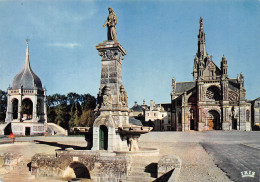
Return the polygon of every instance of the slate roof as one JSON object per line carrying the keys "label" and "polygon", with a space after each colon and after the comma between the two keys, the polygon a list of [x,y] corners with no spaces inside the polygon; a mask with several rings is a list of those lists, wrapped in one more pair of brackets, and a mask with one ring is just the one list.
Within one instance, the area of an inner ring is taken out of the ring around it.
{"label": "slate roof", "polygon": [[129,117],[129,123],[140,126],[143,126],[141,121],[136,119],[133,117]]}
{"label": "slate roof", "polygon": [[40,79],[32,70],[30,65],[29,56],[29,49],[28,44],[27,42],[27,47],[25,63],[23,68],[21,72],[17,74],[14,78],[11,89],[17,89],[21,88],[22,85],[23,87],[23,89],[29,89],[27,90],[36,89],[42,89],[42,84]]}
{"label": "slate roof", "polygon": [[[180,94],[193,88],[196,86],[196,82],[192,81],[194,82],[177,82],[176,85],[176,93],[179,94]],[[231,90],[235,91],[239,89],[239,84],[237,80],[238,79],[229,79],[229,83],[228,86]]]}
{"label": "slate roof", "polygon": [[164,108],[165,111],[169,111],[167,110],[171,109],[171,103],[165,103],[160,105]]}
{"label": "slate roof", "polygon": [[130,109],[136,112],[143,112],[142,107],[139,105],[135,105]]}
{"label": "slate roof", "polygon": [[260,101],[260,97],[259,97],[254,100],[255,101]]}
{"label": "slate roof", "polygon": [[179,94],[191,89],[195,87],[196,83],[197,82],[192,81],[194,82],[176,82],[176,93]]}
{"label": "slate roof", "polygon": [[239,89],[239,84],[237,79],[229,79],[229,83],[228,86],[231,90],[235,91]]}

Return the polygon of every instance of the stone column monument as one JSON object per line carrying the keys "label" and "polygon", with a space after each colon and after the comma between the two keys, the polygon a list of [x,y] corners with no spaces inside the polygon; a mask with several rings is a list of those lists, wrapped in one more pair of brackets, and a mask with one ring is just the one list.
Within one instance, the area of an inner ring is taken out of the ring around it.
{"label": "stone column monument", "polygon": [[[96,46],[97,49],[101,58],[102,69],[101,70],[101,80],[99,92],[97,98],[96,118],[93,125],[93,143],[92,150],[97,151],[95,150],[121,151],[135,151],[139,150],[138,144],[138,140],[141,134],[147,133],[153,128],[142,126],[141,122],[133,118],[129,118],[129,110],[127,102],[127,95],[122,80],[122,73],[121,68],[123,59],[126,54],[125,50],[117,39],[117,33],[116,29],[117,19],[116,14],[110,6],[109,10],[109,14],[106,22],[103,27],[107,26],[108,30],[107,35],[107,41],[105,41]],[[135,124],[139,123],[139,125]]]}
{"label": "stone column monument", "polygon": [[96,46],[97,49],[101,58],[102,67],[101,72],[101,80],[99,92],[97,98],[97,105],[96,112],[98,116],[95,120],[93,127],[93,145],[92,150],[106,150],[110,151],[119,150],[128,150],[127,139],[116,132],[118,128],[129,124],[129,118],[127,100],[127,95],[122,82],[122,74],[121,69],[122,61],[126,53],[125,49],[120,44],[117,40],[116,35],[116,27],[117,19],[115,14],[112,8],[109,8],[109,14],[106,23],[103,25],[108,27],[108,40],[103,42]]}

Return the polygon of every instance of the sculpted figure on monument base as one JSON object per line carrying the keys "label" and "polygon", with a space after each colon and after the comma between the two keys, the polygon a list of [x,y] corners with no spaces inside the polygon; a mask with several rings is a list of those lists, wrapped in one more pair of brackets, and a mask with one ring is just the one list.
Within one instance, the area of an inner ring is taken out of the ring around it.
{"label": "sculpted figure on monument base", "polygon": [[108,40],[112,40],[117,41],[117,33],[116,29],[117,19],[116,15],[112,8],[113,7],[110,7],[108,8],[109,14],[107,18],[107,20],[103,26],[103,27],[107,26],[108,29],[107,34],[107,38]]}
{"label": "sculpted figure on monument base", "polygon": [[123,85],[121,85],[120,88],[120,92],[119,99],[123,106],[127,106],[127,95]]}
{"label": "sculpted figure on monument base", "polygon": [[111,96],[110,87],[109,86],[105,86],[102,90],[103,90],[102,95],[102,105],[105,106],[110,106],[112,104],[112,100]]}

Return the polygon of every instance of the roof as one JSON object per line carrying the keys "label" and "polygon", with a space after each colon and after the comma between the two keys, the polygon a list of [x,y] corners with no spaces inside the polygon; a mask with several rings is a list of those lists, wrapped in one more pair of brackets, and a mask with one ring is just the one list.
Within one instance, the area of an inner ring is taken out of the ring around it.
{"label": "roof", "polygon": [[136,119],[133,117],[129,117],[129,123],[140,126],[143,126],[141,121]]}
{"label": "roof", "polygon": [[235,91],[239,89],[240,84],[239,84],[237,79],[229,79],[229,82],[228,86],[231,90]]}
{"label": "roof", "polygon": [[195,87],[196,83],[197,82],[192,81],[194,82],[177,82],[176,85],[176,91],[174,92],[178,93],[182,93],[191,89]]}
{"label": "roof", "polygon": [[260,101],[260,97],[259,97],[254,100],[255,101]]}
{"label": "roof", "polygon": [[28,41],[27,43],[27,47],[25,63],[23,68],[21,72],[17,74],[14,78],[11,89],[18,89],[22,87],[24,88],[22,89],[29,89],[27,90],[34,89],[42,89],[42,84],[40,79],[32,70],[30,65],[29,56],[29,50]]}
{"label": "roof", "polygon": [[165,111],[169,111],[167,110],[171,109],[171,103],[165,103],[160,105],[164,108]]}
{"label": "roof", "polygon": [[137,105],[135,105],[130,109],[136,112],[143,112],[142,107],[141,106],[136,104]]}

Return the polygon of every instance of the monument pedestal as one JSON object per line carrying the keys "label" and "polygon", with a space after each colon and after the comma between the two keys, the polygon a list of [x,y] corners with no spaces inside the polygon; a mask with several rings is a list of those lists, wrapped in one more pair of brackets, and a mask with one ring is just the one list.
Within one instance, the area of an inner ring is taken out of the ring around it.
{"label": "monument pedestal", "polygon": [[121,150],[128,150],[127,138],[122,136],[117,132],[119,127],[129,124],[129,111],[127,103],[127,97],[122,81],[121,61],[123,60],[123,56],[126,55],[126,52],[122,46],[116,41],[105,41],[96,46],[96,47],[101,57],[102,68],[101,71],[101,80],[99,92],[97,98],[97,104],[96,113],[97,117],[95,120],[93,127],[93,145],[92,150],[106,150],[110,151]]}

